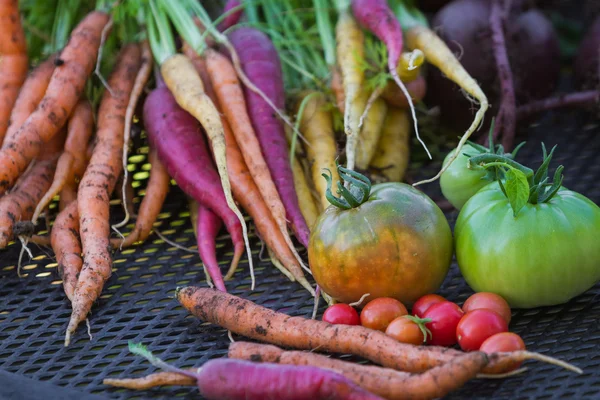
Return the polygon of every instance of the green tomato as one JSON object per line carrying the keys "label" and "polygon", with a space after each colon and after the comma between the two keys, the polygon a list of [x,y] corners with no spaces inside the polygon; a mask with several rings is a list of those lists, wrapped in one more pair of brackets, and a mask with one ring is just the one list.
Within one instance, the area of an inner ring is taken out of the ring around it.
{"label": "green tomato", "polygon": [[585,196],[561,187],[548,202],[536,204],[526,203],[515,216],[508,199],[502,191],[498,182],[494,182],[482,189],[467,202],[460,212],[455,228],[455,246],[457,260],[462,274],[473,290],[480,292],[493,292],[505,298],[512,307],[525,308],[561,304],[586,291],[600,280],[600,208]]}
{"label": "green tomato", "polygon": [[[443,195],[456,209],[460,210],[467,201],[482,188],[494,180],[493,176],[486,170],[481,168],[471,169],[467,167],[469,158],[463,154],[476,155],[483,153],[474,147],[467,143],[463,148],[460,154],[440,177],[440,184]],[[447,165],[451,156],[457,151],[454,148],[446,157],[444,161],[443,166]]]}
{"label": "green tomato", "polygon": [[[308,250],[309,264],[315,280],[324,291],[339,302],[348,303],[359,300],[362,295],[369,293],[369,300],[382,297],[393,297],[405,304],[410,304],[422,296],[435,291],[440,287],[449,270],[453,253],[452,233],[445,216],[436,204],[425,194],[409,185],[401,183],[384,183],[370,186],[359,195],[358,188],[350,186],[356,198],[345,193],[344,197],[352,200],[350,205],[330,197],[333,204],[320,215],[312,229]],[[342,180],[348,178],[346,170],[340,168]],[[353,176],[365,177],[352,171]]]}

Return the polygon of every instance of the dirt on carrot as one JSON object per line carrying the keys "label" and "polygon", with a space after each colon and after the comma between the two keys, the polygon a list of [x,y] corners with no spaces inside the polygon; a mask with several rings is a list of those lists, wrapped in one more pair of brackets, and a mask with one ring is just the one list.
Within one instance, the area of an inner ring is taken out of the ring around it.
{"label": "dirt on carrot", "polygon": [[[416,346],[399,342],[384,333],[359,326],[334,325],[321,321],[291,316],[271,310],[241,298],[209,289],[194,287],[186,287],[178,290],[176,296],[179,302],[190,312],[203,321],[214,323],[235,333],[257,340],[281,346],[307,350],[314,350],[356,355],[386,367],[409,372],[422,372],[444,364],[465,353],[451,348],[434,346]],[[486,373],[493,373],[498,366],[506,367],[527,359],[534,359],[558,365],[575,372],[581,373],[580,369],[561,361],[535,353],[523,351],[508,353],[498,353],[498,357],[490,362],[481,372]]]}
{"label": "dirt on carrot", "polygon": [[63,287],[68,299],[72,302],[78,278],[83,262],[81,255],[81,244],[79,232],[79,216],[77,206],[77,200],[70,203],[66,208],[57,215],[50,235],[52,248],[56,256],[56,261],[58,265],[58,271],[60,276],[63,281]]}
{"label": "dirt on carrot", "polygon": [[0,249],[5,248],[13,237],[13,228],[16,223],[22,221],[28,221],[31,217],[37,204],[51,184],[58,159],[61,153],[66,134],[63,130],[51,140],[42,155],[33,163],[31,167],[21,178],[17,186],[15,186],[11,192],[0,198]]}
{"label": "dirt on carrot", "polygon": [[25,120],[33,113],[44,96],[52,75],[55,69],[54,56],[50,56],[47,60],[43,62],[30,73],[23,84],[10,115],[9,125],[4,138],[4,142],[2,142],[2,137],[0,137],[0,144],[7,147],[7,144],[14,141],[17,133]]}
{"label": "dirt on carrot", "polygon": [[67,183],[76,182],[81,178],[85,170],[87,164],[86,155],[86,150],[93,131],[94,123],[94,117],[92,108],[90,104],[87,100],[80,100],[73,112],[69,120],[67,127],[67,138],[64,146],[64,150],[58,161],[52,185],[38,204],[32,217],[32,221],[35,225],[40,214],[48,205],[51,201],[53,197],[57,195]]}
{"label": "dirt on carrot", "polygon": [[61,66],[55,68],[44,96],[36,110],[31,114],[15,134],[15,140],[0,150],[0,195],[9,189],[28,166],[31,160],[37,156],[42,148],[64,125],[83,92],[85,84],[95,65],[103,28],[109,22],[109,15],[100,11],[93,11],[84,18],[72,32],[68,45],[64,48],[59,57]]}
{"label": "dirt on carrot", "polygon": [[419,374],[404,372],[382,367],[365,365],[339,360],[312,352],[292,351],[285,351],[275,346],[238,341],[229,345],[228,358],[242,359],[257,362],[264,362],[293,365],[310,365],[328,369],[338,372],[368,391],[390,400],[419,399],[429,399],[440,398],[461,387],[468,381],[474,378],[488,364],[488,357],[485,353],[479,352],[466,353],[442,365]]}
{"label": "dirt on carrot", "polygon": [[127,44],[121,51],[108,83],[113,92],[105,91],[98,112],[98,121],[97,140],[91,160],[80,183],[77,202],[80,221],[80,228],[84,262],[73,299],[73,309],[65,339],[65,345],[68,346],[70,339],[80,322],[85,319],[94,302],[99,296],[112,270],[112,262],[109,241],[110,230],[109,217],[109,201],[122,167],[121,158],[123,142],[123,133],[126,109],[133,86],[135,77],[140,66],[141,60],[140,47],[136,44]]}

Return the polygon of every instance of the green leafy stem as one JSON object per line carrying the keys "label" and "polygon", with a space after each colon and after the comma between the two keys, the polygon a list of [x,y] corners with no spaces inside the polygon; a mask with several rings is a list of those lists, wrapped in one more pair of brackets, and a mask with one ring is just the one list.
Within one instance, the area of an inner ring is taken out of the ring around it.
{"label": "green leafy stem", "polygon": [[[327,180],[326,198],[331,204],[341,209],[348,210],[359,206],[365,202],[369,197],[371,186],[371,182],[369,178],[357,172],[340,166],[336,160],[336,165],[340,179],[337,183],[337,194],[341,197],[336,197],[332,191],[332,175],[330,169],[325,169],[326,173],[321,174]],[[347,181],[348,187],[343,186]]]}
{"label": "green leafy stem", "polygon": [[498,179],[501,190],[508,199],[513,211],[515,218],[521,209],[528,203],[533,204],[539,204],[549,202],[562,186],[563,178],[562,172],[564,168],[562,165],[556,168],[552,183],[549,181],[548,170],[556,146],[553,147],[548,155],[545,145],[542,142],[543,162],[536,172],[531,169],[515,161],[510,157],[506,155],[494,154],[487,153],[474,156],[469,158],[469,168],[476,166],[487,168],[495,168],[498,173],[503,173],[503,179]]}

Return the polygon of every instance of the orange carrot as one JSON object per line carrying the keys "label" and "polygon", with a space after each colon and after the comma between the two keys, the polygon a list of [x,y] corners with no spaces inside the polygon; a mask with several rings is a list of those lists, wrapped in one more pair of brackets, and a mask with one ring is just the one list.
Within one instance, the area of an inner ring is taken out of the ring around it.
{"label": "orange carrot", "polygon": [[150,177],[146,188],[146,192],[140,205],[135,227],[125,239],[111,239],[111,246],[122,248],[131,246],[134,242],[143,241],[149,236],[155,221],[161,209],[169,189],[170,179],[166,169],[160,161],[156,152],[152,150],[149,155],[149,159],[151,166]]}
{"label": "orange carrot", "polygon": [[14,187],[12,191],[0,199],[0,249],[5,248],[13,236],[13,227],[15,223],[22,221],[26,221],[30,219],[37,204],[49,187],[52,181],[58,158],[61,152],[66,135],[64,131],[57,135],[48,143],[43,154],[33,163],[31,168],[23,175],[18,185]]}
{"label": "orange carrot", "polygon": [[81,255],[81,245],[79,233],[79,218],[77,206],[77,201],[72,201],[64,210],[60,212],[56,218],[50,235],[52,248],[56,256],[56,261],[58,264],[58,271],[63,282],[63,286],[68,299],[72,302],[79,274],[81,270],[83,261]]}
{"label": "orange carrot", "polygon": [[21,24],[21,20],[18,5],[18,0],[0,0],[0,142],[1,144],[8,128],[10,114],[18,95],[21,86],[26,78],[28,70],[28,61],[25,35]]}
{"label": "orange carrot", "polygon": [[[181,386],[196,386],[196,379],[176,372],[158,372],[139,378],[115,379],[109,378],[103,379],[103,384],[106,385],[138,390],[146,390],[155,387],[176,385]],[[198,369],[196,368],[186,369],[190,372],[196,373]]]}
{"label": "orange carrot", "polygon": [[98,112],[97,142],[90,162],[79,185],[78,200],[78,209],[84,262],[73,299],[73,310],[66,334],[65,343],[67,347],[79,323],[85,319],[93,303],[99,296],[105,283],[112,271],[109,237],[110,232],[109,215],[109,201],[117,180],[122,171],[121,157],[124,137],[123,133],[126,109],[141,60],[140,47],[136,44],[128,44],[121,50],[118,60],[109,80],[113,95],[109,91],[105,91]]}
{"label": "orange carrot", "polygon": [[93,122],[94,117],[91,105],[87,100],[80,100],[69,119],[67,131],[67,137],[62,155],[60,156],[52,185],[38,204],[31,221],[36,224],[38,217],[51,201],[54,196],[60,192],[67,182],[78,181],[84,173],[86,165],[86,151],[93,129]]}
{"label": "orange carrot", "polygon": [[10,115],[9,125],[3,142],[0,136],[0,142],[4,146],[15,140],[15,135],[24,122],[34,111],[44,96],[53,72],[55,68],[55,61],[54,56],[51,56],[32,71],[23,84]]}
{"label": "orange carrot", "polygon": [[442,365],[431,369],[421,374],[414,374],[376,366],[363,365],[336,359],[310,352],[294,351],[285,351],[275,346],[236,341],[229,346],[228,357],[258,362],[276,363],[290,365],[310,365],[332,370],[343,375],[368,391],[376,394],[386,399],[398,400],[403,399],[429,399],[440,398],[457,389],[476,376],[488,362],[488,356],[482,352],[465,353]]}
{"label": "orange carrot", "polygon": [[211,83],[218,99],[218,103],[227,120],[239,146],[247,166],[274,218],[286,242],[298,260],[302,262],[295,249],[287,229],[286,211],[268,167],[248,113],[243,90],[231,61],[225,56],[211,49],[206,49],[205,54],[206,66]]}
{"label": "orange carrot", "polygon": [[[227,120],[222,116],[222,121],[225,137],[227,166],[234,196],[241,205],[252,217],[257,230],[269,248],[273,251],[277,258],[292,274],[296,280],[310,292],[315,293],[304,276],[302,270],[291,251],[269,208],[244,159],[242,150],[237,141]],[[202,58],[194,57],[192,61],[199,74],[205,83],[205,91],[217,106],[221,114],[223,114],[214,89],[210,81],[208,66]],[[229,271],[226,278],[230,276],[233,271]],[[266,174],[270,174],[267,168]]]}
{"label": "orange carrot", "polygon": [[94,68],[103,28],[109,22],[109,15],[100,11],[93,11],[85,17],[73,31],[69,42],[60,55],[61,65],[55,68],[44,97],[37,108],[27,119],[15,134],[17,136],[14,141],[0,150],[0,195],[10,188],[27,167],[32,159],[38,155],[44,143],[48,142],[64,125],[83,92],[85,83]]}
{"label": "orange carrot", "polygon": [[[265,342],[285,347],[292,347],[298,349],[326,351],[336,353],[356,355],[386,367],[409,372],[422,372],[441,365],[465,354],[452,348],[433,346],[416,346],[399,342],[382,332],[358,326],[336,325],[322,321],[291,316],[271,310],[230,294],[204,288],[186,287],[176,291],[176,298],[187,310],[204,322],[214,323],[234,333]],[[498,357],[489,363],[483,371],[493,373],[499,365],[512,365],[516,362],[528,359],[534,359],[554,364],[581,374],[581,370],[569,364],[540,354],[524,351],[517,351],[510,353],[498,353]]]}

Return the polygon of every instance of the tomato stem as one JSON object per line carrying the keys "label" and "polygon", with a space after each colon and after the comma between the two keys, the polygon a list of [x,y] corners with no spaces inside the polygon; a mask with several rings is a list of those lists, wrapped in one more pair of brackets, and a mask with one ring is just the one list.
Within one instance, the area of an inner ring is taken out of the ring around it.
{"label": "tomato stem", "polygon": [[[554,146],[548,154],[544,144],[542,142],[542,163],[535,174],[533,170],[517,162],[513,159],[516,152],[521,148],[524,143],[521,143],[515,150],[512,155],[507,153],[506,155],[486,153],[470,157],[467,167],[477,166],[485,168],[492,168],[496,171],[500,171],[507,168],[513,168],[524,173],[529,184],[529,195],[527,201],[532,204],[536,204],[548,202],[557,193],[561,186],[564,178],[562,174],[564,167],[561,165],[556,169],[552,183],[549,184],[548,169],[555,150],[557,146]],[[510,197],[504,188],[501,179],[498,179],[502,190],[507,197]]]}
{"label": "tomato stem", "polygon": [[[337,197],[331,192],[332,183],[331,171],[326,168],[327,174],[321,174],[327,180],[326,198],[332,205],[345,210],[357,207],[368,200],[371,188],[371,182],[369,178],[355,171],[346,168],[342,166],[336,160],[336,165],[340,179],[337,183],[337,193],[342,197]],[[349,184],[347,189],[344,184],[347,182]]]}

